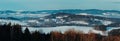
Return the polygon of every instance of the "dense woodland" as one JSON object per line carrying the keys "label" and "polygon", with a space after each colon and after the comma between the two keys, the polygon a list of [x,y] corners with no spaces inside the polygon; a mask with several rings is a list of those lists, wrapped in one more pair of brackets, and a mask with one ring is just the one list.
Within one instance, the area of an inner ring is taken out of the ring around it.
{"label": "dense woodland", "polygon": [[39,32],[41,31],[36,31],[31,33],[27,27],[24,31],[23,33],[22,29],[20,25],[15,25],[7,24],[5,25],[0,25],[0,41],[120,41],[120,35],[118,34],[108,36],[104,36],[97,34],[95,34],[91,32],[88,33],[90,34],[83,34],[85,33],[81,31],[77,31],[70,29],[72,30],[69,30],[64,33],[59,32],[55,31],[52,32],[47,34],[43,33]]}

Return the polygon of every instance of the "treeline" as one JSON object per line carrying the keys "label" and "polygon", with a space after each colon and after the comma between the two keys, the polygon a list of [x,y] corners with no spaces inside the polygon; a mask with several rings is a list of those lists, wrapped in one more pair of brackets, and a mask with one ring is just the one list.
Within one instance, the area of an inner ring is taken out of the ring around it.
{"label": "treeline", "polygon": [[20,25],[15,25],[7,24],[5,25],[0,25],[0,41],[120,41],[120,35],[114,35],[108,36],[104,36],[90,32],[88,33],[90,34],[85,34],[85,33],[81,31],[77,31],[70,29],[72,30],[69,30],[64,33],[59,32],[55,31],[53,31],[47,34],[43,33],[39,32],[41,31],[36,31],[31,33],[27,27],[23,32],[22,29]]}

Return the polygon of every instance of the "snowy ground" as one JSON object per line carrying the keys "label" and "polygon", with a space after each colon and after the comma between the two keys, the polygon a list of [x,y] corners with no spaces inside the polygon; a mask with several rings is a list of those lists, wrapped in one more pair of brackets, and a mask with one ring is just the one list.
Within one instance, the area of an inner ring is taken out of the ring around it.
{"label": "snowy ground", "polygon": [[[38,30],[36,31],[41,31],[41,29],[44,33],[48,33],[52,31],[59,31],[64,32],[70,29],[72,29],[85,32],[85,33],[90,32],[88,31],[94,29],[91,27],[77,26],[60,26],[58,27],[35,27],[37,28],[33,27],[28,27],[28,29],[32,32]],[[24,26],[22,30],[25,30],[26,26],[25,28]]]}
{"label": "snowy ground", "polygon": [[[48,28],[44,27],[36,27],[38,28],[33,27],[29,27],[27,28],[31,31],[29,32],[33,32],[37,30],[37,31],[41,31],[47,34],[48,33],[50,33],[52,31],[59,31],[63,33],[68,30],[70,29],[74,29],[76,31],[84,31],[82,32],[87,33],[91,31],[94,33],[101,34],[102,35],[106,35],[101,32],[103,31],[98,31],[93,29],[93,27],[89,27],[81,26],[60,26],[58,27],[46,27]],[[26,27],[23,27],[22,30],[24,31]]]}

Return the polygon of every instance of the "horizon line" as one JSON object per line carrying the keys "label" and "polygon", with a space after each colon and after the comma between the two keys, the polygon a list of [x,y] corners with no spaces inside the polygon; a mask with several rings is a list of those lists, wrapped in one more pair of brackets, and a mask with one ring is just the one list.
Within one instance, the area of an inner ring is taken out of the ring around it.
{"label": "horizon line", "polygon": [[[109,10],[120,11],[120,10],[108,9],[44,9],[42,10],[9,10],[12,11],[39,11],[50,10]],[[0,11],[7,11],[7,9],[5,10],[0,9]]]}

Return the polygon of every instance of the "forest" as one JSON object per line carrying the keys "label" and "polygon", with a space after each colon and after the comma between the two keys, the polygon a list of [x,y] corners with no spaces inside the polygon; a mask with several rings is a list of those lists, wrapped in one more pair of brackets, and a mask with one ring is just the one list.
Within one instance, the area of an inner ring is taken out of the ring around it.
{"label": "forest", "polygon": [[25,27],[27,28],[23,31],[22,32],[22,27],[19,25],[18,24],[14,25],[8,24],[4,24],[6,25],[0,25],[0,41],[120,41],[120,34],[111,35],[105,36],[103,36],[99,34],[97,34],[90,32],[87,34],[83,33],[85,32],[80,31],[76,31],[72,29],[69,30],[64,33],[59,32],[57,31],[53,31],[47,34],[43,33],[42,33],[39,31],[35,31],[31,33],[28,28],[30,27]]}

